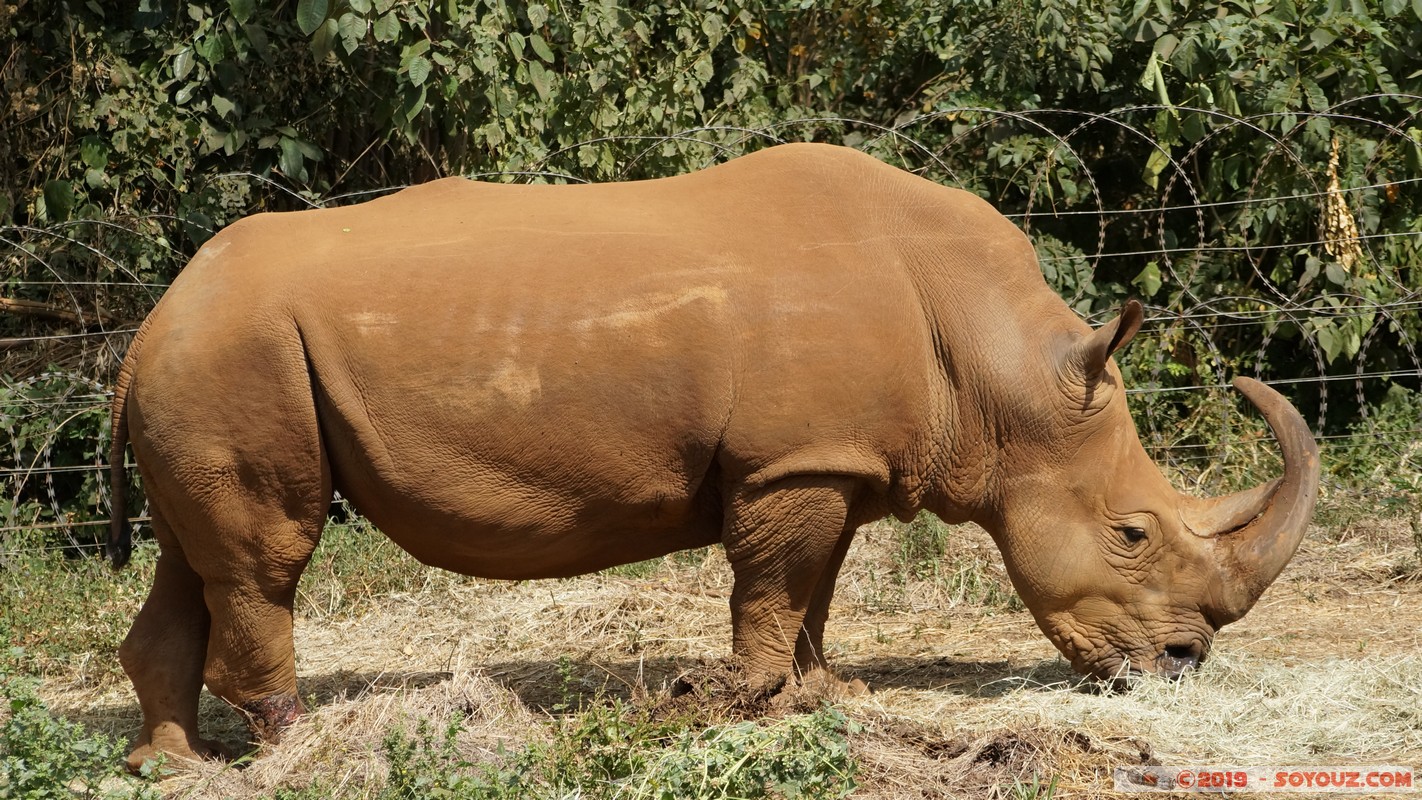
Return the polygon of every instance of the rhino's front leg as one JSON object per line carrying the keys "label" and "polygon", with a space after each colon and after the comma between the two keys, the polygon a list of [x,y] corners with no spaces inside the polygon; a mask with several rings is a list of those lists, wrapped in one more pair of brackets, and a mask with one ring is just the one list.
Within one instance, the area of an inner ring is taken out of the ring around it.
{"label": "rhino's front leg", "polygon": [[297,694],[293,629],[293,607],[298,580],[319,535],[319,527],[288,523],[285,530],[271,536],[301,543],[287,552],[296,552],[294,563],[275,563],[269,558],[254,564],[244,564],[234,556],[230,574],[221,582],[209,580],[206,589],[207,602],[212,614],[212,628],[204,674],[209,690],[244,713],[256,741],[271,744],[278,742],[282,731],[305,712]]}
{"label": "rhino's front leg", "polygon": [[855,533],[854,526],[846,526],[823,569],[820,579],[810,600],[796,643],[794,659],[795,670],[802,678],[818,672],[819,677],[831,677],[824,651],[823,636],[838,576]]}
{"label": "rhino's front leg", "polygon": [[[788,478],[731,500],[723,540],[735,576],[732,595],[733,651],[742,664],[753,687],[769,690],[795,677],[796,666],[804,669],[822,665],[821,638],[834,578],[849,543],[845,524],[856,483],[852,478],[816,475]],[[801,655],[806,663],[797,664]]]}

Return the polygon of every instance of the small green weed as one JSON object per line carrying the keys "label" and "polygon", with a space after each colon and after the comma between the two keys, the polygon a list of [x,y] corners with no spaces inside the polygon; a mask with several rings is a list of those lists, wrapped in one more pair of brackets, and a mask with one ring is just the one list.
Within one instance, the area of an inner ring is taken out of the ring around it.
{"label": "small green weed", "polygon": [[907,525],[897,525],[895,563],[901,582],[909,579],[928,580],[938,582],[953,603],[984,606],[1009,610],[1022,610],[1021,601],[1007,582],[995,574],[995,566],[991,559],[974,551],[954,552],[953,547],[953,529],[930,514],[923,512]]}
{"label": "small green weed", "polygon": [[1003,796],[1011,800],[1050,800],[1054,798],[1058,780],[1055,775],[1045,785],[1035,773],[1030,781],[1014,780],[1012,784],[1006,787]]}
{"label": "small green weed", "polygon": [[1381,494],[1383,505],[1397,505],[1412,499],[1409,494],[1422,490],[1422,446],[1417,435],[1418,420],[1422,420],[1422,394],[1394,384],[1389,389],[1383,401],[1349,427],[1349,437],[1324,442],[1324,460],[1330,476],[1350,488]]}
{"label": "small green weed", "polygon": [[[702,798],[782,798],[786,800],[811,800],[846,797],[855,787],[855,765],[849,754],[848,735],[855,725],[833,708],[762,724],[747,722],[690,730],[616,703],[611,706],[594,708],[556,722],[551,740],[526,746],[519,752],[504,755],[502,764],[472,764],[460,754],[456,742],[461,729],[457,720],[439,731],[422,722],[412,737],[401,730],[392,731],[383,744],[391,771],[380,800],[420,800],[430,797],[455,797],[485,800],[520,798],[644,798],[648,800],[698,800]],[[290,795],[279,800],[295,800],[300,795]]]}
{"label": "small green weed", "polygon": [[995,567],[991,561],[974,553],[954,558],[940,574],[939,578],[950,598],[956,603],[982,606],[1010,611],[1021,611],[1025,608],[1015,590],[1005,581],[992,573]]}
{"label": "small green weed", "polygon": [[[7,715],[0,725],[0,800],[71,800],[75,798],[156,800],[160,795],[155,789],[126,775],[121,767],[126,749],[124,743],[100,734],[86,732],[81,725],[53,716],[36,694],[34,681],[0,672],[0,700],[4,701],[3,713]],[[24,660],[12,653],[7,660],[13,663]]]}
{"label": "small green weed", "polygon": [[676,551],[663,557],[612,567],[605,570],[605,574],[628,578],[641,579],[651,577],[665,568],[671,569],[701,566],[712,551],[721,551],[720,544],[711,546]]}
{"label": "small green weed", "polygon": [[934,578],[938,576],[947,551],[950,529],[935,517],[925,512],[921,512],[907,525],[896,525],[897,537],[896,566],[910,577],[920,579]]}
{"label": "small green weed", "polygon": [[1351,424],[1348,437],[1321,441],[1327,491],[1320,497],[1317,521],[1335,537],[1345,537],[1360,524],[1380,518],[1403,518],[1413,525],[1418,562],[1422,563],[1422,491],[1422,439],[1416,435],[1418,420],[1422,418],[1422,394],[1394,384],[1389,390],[1383,402],[1372,408],[1370,415]]}
{"label": "small green weed", "polygon": [[422,565],[363,518],[358,517],[350,521],[330,520],[299,584],[296,605],[297,614],[318,618],[351,613],[360,610],[378,597],[421,587],[447,573]]}
{"label": "small green weed", "polygon": [[605,574],[624,578],[641,579],[650,577],[658,572],[664,564],[664,558],[656,558],[612,567],[605,570]]}
{"label": "small green weed", "polygon": [[[34,674],[69,662],[84,661],[83,670],[92,677],[122,677],[116,653],[151,585],[157,549],[150,542],[136,546],[130,565],[115,572],[99,557],[71,557],[60,551],[22,548],[0,571],[0,640],[24,649],[25,671]],[[32,542],[43,541],[37,533]]]}

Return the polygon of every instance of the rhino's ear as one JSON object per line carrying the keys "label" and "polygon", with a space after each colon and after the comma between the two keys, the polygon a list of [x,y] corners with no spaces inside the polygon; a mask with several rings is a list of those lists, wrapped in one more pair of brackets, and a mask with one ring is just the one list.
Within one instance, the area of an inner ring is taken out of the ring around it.
{"label": "rhino's ear", "polygon": [[1101,376],[1111,355],[1126,345],[1139,331],[1143,321],[1143,307],[1136,299],[1130,299],[1124,305],[1119,316],[1098,328],[1074,345],[1066,363],[1088,386],[1095,383]]}

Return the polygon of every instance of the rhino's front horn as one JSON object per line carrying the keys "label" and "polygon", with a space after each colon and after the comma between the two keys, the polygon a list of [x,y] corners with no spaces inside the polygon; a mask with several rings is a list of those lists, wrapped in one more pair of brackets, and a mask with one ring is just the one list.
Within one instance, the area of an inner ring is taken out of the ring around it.
{"label": "rhino's front horn", "polygon": [[1212,537],[1220,574],[1207,604],[1216,626],[1237,620],[1249,610],[1294,554],[1312,517],[1318,490],[1320,463],[1317,445],[1305,421],[1287,399],[1261,382],[1240,376],[1233,383],[1263,414],[1280,444],[1284,462],[1284,476],[1258,487],[1222,497],[1208,499],[1186,498],[1180,509],[1185,526],[1198,535]]}

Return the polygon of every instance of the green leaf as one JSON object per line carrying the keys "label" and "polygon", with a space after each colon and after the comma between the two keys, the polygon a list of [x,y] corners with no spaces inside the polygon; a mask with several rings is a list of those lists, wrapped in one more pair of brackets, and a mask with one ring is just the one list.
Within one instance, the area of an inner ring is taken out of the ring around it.
{"label": "green leaf", "polygon": [[1334,360],[1340,351],[1342,343],[1336,332],[1331,326],[1324,326],[1320,325],[1316,330],[1315,336],[1326,357],[1326,360],[1330,363]]}
{"label": "green leaf", "polygon": [[551,94],[551,74],[539,61],[530,61],[529,66],[530,79],[535,89],[542,100],[547,101]]}
{"label": "green leaf", "polygon": [[269,42],[264,29],[260,25],[254,24],[248,24],[243,26],[243,31],[246,35],[251,45],[264,60],[269,59],[270,53]]}
{"label": "green leaf", "polygon": [[1185,140],[1192,143],[1200,141],[1206,134],[1205,120],[1202,114],[1190,112],[1183,115],[1181,126],[1181,132]]}
{"label": "green leaf", "polygon": [[1158,188],[1158,178],[1170,164],[1170,156],[1166,150],[1158,148],[1152,151],[1148,159],[1142,175],[1143,181],[1153,189]]}
{"label": "green leaf", "polygon": [[52,221],[62,221],[67,219],[74,204],[74,194],[72,186],[66,181],[58,180],[50,180],[44,184],[43,193],[48,218]]}
{"label": "green leaf", "polygon": [[1419,21],[1422,21],[1422,0],[1412,0],[1412,10]]}
{"label": "green leaf", "polygon": [[[425,86],[409,87],[403,92],[402,104],[404,106],[402,113],[407,126],[418,116],[425,107],[427,94]],[[406,131],[408,139],[411,135],[418,136],[418,131],[410,126]]]}
{"label": "green leaf", "polygon": [[422,85],[428,77],[432,68],[431,62],[423,56],[415,56],[408,61],[406,68],[411,84],[418,87]]}
{"label": "green leaf", "polygon": [[329,0],[298,0],[297,11],[297,23],[299,28],[304,35],[310,36],[319,28],[326,19],[329,12]]}
{"label": "green leaf", "polygon": [[1145,298],[1150,298],[1158,292],[1162,284],[1162,280],[1158,265],[1155,261],[1151,261],[1145,267],[1131,282],[1140,289]]}
{"label": "green leaf", "polygon": [[240,23],[246,23],[251,17],[255,9],[255,0],[229,0],[229,8],[234,18]]}
{"label": "green leaf", "polygon": [[366,34],[367,28],[367,20],[353,13],[345,13],[338,19],[338,31],[342,46],[347,54],[353,54]]}
{"label": "green leaf", "polygon": [[1329,281],[1341,287],[1345,287],[1349,285],[1349,280],[1348,273],[1338,264],[1334,262],[1329,262],[1325,268],[1325,275]]}
{"label": "green leaf", "polygon": [[110,151],[107,143],[97,136],[91,135],[82,140],[80,147],[81,159],[88,167],[97,170],[106,169]]}
{"label": "green leaf", "polygon": [[296,145],[307,161],[317,162],[322,159],[322,151],[315,145],[302,139],[296,139]]}
{"label": "green leaf", "polygon": [[715,14],[706,14],[702,20],[701,27],[710,44],[714,45],[718,43],[724,35],[726,29],[723,21],[721,17]]}
{"label": "green leaf", "polygon": [[371,0],[349,0],[350,9],[357,14],[364,16],[369,14],[372,8]]}
{"label": "green leaf", "polygon": [[280,142],[279,170],[290,180],[299,180],[303,169],[303,157],[298,144],[295,140],[283,137]]}
{"label": "green leaf", "polygon": [[1305,259],[1305,268],[1298,281],[1298,286],[1301,287],[1305,286],[1313,280],[1318,274],[1322,267],[1322,263],[1316,256],[1308,255]]}
{"label": "green leaf", "polygon": [[1138,80],[1138,84],[1144,89],[1153,89],[1160,75],[1157,53],[1152,49],[1145,67]]}
{"label": "green leaf", "polygon": [[231,115],[235,108],[235,104],[231,101],[219,95],[212,96],[212,108],[222,117],[227,117]]}
{"label": "green leaf", "polygon": [[338,31],[338,25],[336,19],[328,19],[321,23],[312,37],[310,45],[314,58],[318,61],[324,61],[333,51]]}
{"label": "green leaf", "polygon": [[1137,26],[1132,38],[1138,42],[1147,42],[1155,40],[1164,34],[1169,30],[1167,26],[1158,20],[1152,19],[1143,19]]}
{"label": "green leaf", "polygon": [[1271,11],[1269,15],[1287,24],[1292,24],[1297,23],[1299,19],[1297,9],[1293,0],[1280,0]]}
{"label": "green leaf", "polygon": [[553,52],[541,35],[535,33],[529,37],[529,43],[535,53],[546,62],[550,64],[554,63],[555,57]]}
{"label": "green leaf", "polygon": [[374,35],[377,41],[387,43],[398,40],[400,33],[400,22],[396,14],[390,13],[378,18],[372,26]]}
{"label": "green leaf", "polygon": [[182,216],[182,222],[185,233],[195,246],[200,246],[214,235],[216,224],[210,216],[199,210],[188,210]]}
{"label": "green leaf", "polygon": [[1162,60],[1171,61],[1174,54],[1180,43],[1179,38],[1173,34],[1167,33],[1155,41],[1153,48]]}
{"label": "green leaf", "polygon": [[1344,333],[1343,350],[1344,354],[1351,358],[1355,357],[1361,348],[1361,337],[1355,325],[1349,325],[1348,330]]}
{"label": "green leaf", "polygon": [[531,26],[536,30],[542,28],[547,21],[549,14],[547,8],[542,4],[533,3],[528,6],[526,12]]}
{"label": "green leaf", "polygon": [[209,35],[199,39],[196,44],[197,53],[207,64],[214,64],[223,60],[226,56],[226,49],[223,37],[218,35]]}
{"label": "green leaf", "polygon": [[182,80],[186,78],[191,71],[194,65],[194,54],[191,48],[186,48],[175,57],[173,64],[173,75],[175,79]]}

